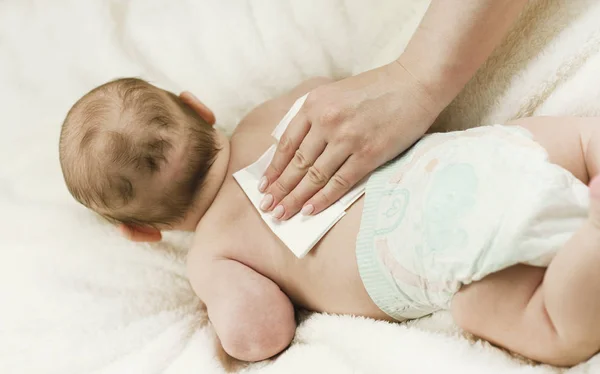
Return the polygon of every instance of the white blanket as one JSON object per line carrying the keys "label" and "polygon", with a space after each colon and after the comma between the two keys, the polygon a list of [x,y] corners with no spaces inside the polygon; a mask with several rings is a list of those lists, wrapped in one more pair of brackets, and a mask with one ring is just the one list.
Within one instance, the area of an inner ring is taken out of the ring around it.
{"label": "white blanket", "polygon": [[[175,91],[190,89],[215,110],[220,126],[230,132],[238,120],[254,106],[281,93],[310,76],[323,75],[340,78],[386,63],[401,52],[427,5],[427,1],[409,0],[248,0],[6,0],[0,1],[0,342],[0,373],[28,374],[135,373],[209,373],[222,371],[213,355],[210,331],[199,303],[185,277],[185,258],[189,237],[170,235],[164,244],[138,245],[126,242],[110,227],[76,204],[65,191],[58,162],[57,142],[61,121],[74,100],[93,87],[115,77],[137,75]],[[441,117],[437,126],[456,128],[495,123],[520,116],[550,114],[600,115],[600,2],[593,0],[548,0],[532,3],[500,49]],[[249,367],[249,373],[406,373],[411,372],[516,373],[555,373],[557,369],[544,366],[531,366],[485,343],[464,338],[444,313],[404,325],[347,317],[313,315],[300,325],[293,346],[275,361]],[[600,372],[599,357],[572,369],[572,373]]]}

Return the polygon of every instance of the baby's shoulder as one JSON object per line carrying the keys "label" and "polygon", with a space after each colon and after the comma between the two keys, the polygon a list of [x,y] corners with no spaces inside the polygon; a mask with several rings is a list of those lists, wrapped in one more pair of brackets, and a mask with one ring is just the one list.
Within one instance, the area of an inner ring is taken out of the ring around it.
{"label": "baby's shoulder", "polygon": [[232,193],[231,188],[225,188],[220,199],[213,204],[207,213],[201,220],[196,228],[192,245],[191,252],[195,252],[202,253],[203,260],[224,258],[237,259],[239,252],[245,241],[247,227],[247,223],[240,217],[242,213],[223,203],[226,199],[232,205],[236,205],[237,196]]}

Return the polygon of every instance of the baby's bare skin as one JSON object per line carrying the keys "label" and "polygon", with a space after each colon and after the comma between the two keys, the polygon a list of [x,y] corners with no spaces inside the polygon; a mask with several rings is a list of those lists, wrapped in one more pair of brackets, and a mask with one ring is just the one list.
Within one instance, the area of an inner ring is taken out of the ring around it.
{"label": "baby's bare skin", "polygon": [[[392,320],[374,304],[365,290],[359,274],[355,254],[355,243],[360,224],[363,202],[360,198],[306,257],[300,260],[272,234],[231,175],[253,162],[274,142],[271,132],[296,99],[327,80],[317,79],[300,86],[287,95],[264,104],[253,111],[240,123],[231,139],[229,161],[225,179],[214,201],[197,226],[195,240],[188,259],[190,281],[197,294],[207,305],[209,316],[225,350],[234,357],[248,361],[262,360],[278,353],[290,343],[295,332],[294,305],[320,312],[357,315],[385,320]],[[529,357],[558,365],[571,365],[591,356],[600,346],[600,324],[586,310],[600,310],[600,298],[589,296],[600,294],[594,287],[581,289],[582,282],[600,285],[600,276],[583,268],[577,270],[576,282],[562,282],[560,278],[572,273],[572,266],[591,266],[586,258],[593,256],[596,241],[600,251],[600,226],[591,221],[559,253],[548,270],[526,266],[518,265],[491,275],[459,291],[452,302],[452,312],[459,325],[469,331]],[[551,161],[567,169],[586,184],[597,172],[599,146],[587,149],[587,145],[597,145],[591,139],[596,120],[583,118],[533,118],[514,122],[531,130],[538,142],[547,149]],[[570,309],[562,309],[561,303],[573,305]],[[589,300],[587,304],[576,304],[579,299]],[[576,334],[564,334],[564,331],[583,331]]]}
{"label": "baby's bare skin", "polygon": [[286,96],[267,103],[256,109],[240,123],[231,139],[231,153],[226,178],[214,202],[200,221],[196,231],[197,240],[192,251],[202,253],[202,262],[209,258],[226,258],[238,261],[275,282],[290,298],[294,304],[315,311],[361,315],[381,319],[390,319],[374,305],[364,288],[358,272],[355,255],[355,242],[360,223],[362,208],[362,199],[356,202],[348,211],[346,216],[328,232],[316,247],[302,260],[298,259],[268,228],[232,176],[234,172],[247,166],[259,157],[274,141],[270,134],[297,97],[324,81],[317,80],[310,83],[302,85]]}

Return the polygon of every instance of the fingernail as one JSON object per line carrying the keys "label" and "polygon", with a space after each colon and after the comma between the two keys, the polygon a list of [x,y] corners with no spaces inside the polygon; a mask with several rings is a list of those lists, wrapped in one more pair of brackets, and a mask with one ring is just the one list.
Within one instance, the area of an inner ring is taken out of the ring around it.
{"label": "fingernail", "polygon": [[283,206],[281,205],[279,205],[274,209],[272,214],[274,218],[279,219],[284,215],[285,211]]}
{"label": "fingernail", "polygon": [[307,216],[312,214],[314,210],[314,206],[311,204],[307,204],[302,208],[301,213],[302,215]]}
{"label": "fingernail", "polygon": [[265,211],[269,209],[269,208],[273,202],[273,196],[270,194],[266,194],[261,201],[260,206],[261,210]]}
{"label": "fingernail", "polygon": [[267,178],[264,175],[260,180],[259,186],[259,190],[260,192],[264,192],[267,186],[268,182]]}

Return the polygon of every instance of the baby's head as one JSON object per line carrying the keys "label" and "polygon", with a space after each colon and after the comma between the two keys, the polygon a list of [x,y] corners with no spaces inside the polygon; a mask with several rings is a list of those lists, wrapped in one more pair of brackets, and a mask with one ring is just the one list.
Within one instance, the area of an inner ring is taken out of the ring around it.
{"label": "baby's head", "polygon": [[[223,135],[213,128],[214,116],[211,111],[188,92],[178,96],[133,77],[110,82],[96,88],[78,100],[68,113],[63,125],[60,138],[60,161],[66,185],[74,198],[87,207],[120,226],[125,235],[135,240],[148,241],[160,240],[160,230],[193,230],[219,188],[209,188],[209,184],[221,183],[218,175],[212,180],[209,174],[223,144]],[[211,196],[204,196],[204,190],[214,191]]]}

